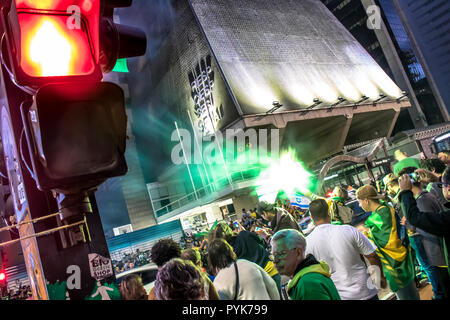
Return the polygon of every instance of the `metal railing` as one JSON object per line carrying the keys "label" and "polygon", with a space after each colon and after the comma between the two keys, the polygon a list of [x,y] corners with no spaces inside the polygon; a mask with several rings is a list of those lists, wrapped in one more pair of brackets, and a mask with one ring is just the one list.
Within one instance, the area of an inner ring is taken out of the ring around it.
{"label": "metal railing", "polygon": [[[28,239],[47,235],[66,229],[74,227],[80,225],[85,225],[87,231],[89,230],[87,224],[86,216],[84,216],[82,221],[81,221],[67,225],[65,225],[47,230],[38,233],[34,233],[30,235],[16,239],[0,243],[0,248]],[[49,215],[22,222],[1,228],[0,227],[0,232],[8,231],[14,228],[18,228],[23,225],[29,224],[33,224],[39,221],[44,220],[60,215],[62,213],[58,212]],[[89,239],[90,236],[88,232]]]}
{"label": "metal railing", "polygon": [[227,176],[223,177],[199,189],[193,190],[195,191],[176,200],[157,210],[156,211],[156,216],[160,217],[169,213],[203,197],[212,194],[213,192],[207,190],[215,190],[226,187],[230,186],[233,188],[233,184],[239,182],[255,178],[257,175],[251,173],[253,172],[261,170],[261,167],[253,167],[243,171],[241,170],[230,173],[230,179],[232,184],[230,184]]}

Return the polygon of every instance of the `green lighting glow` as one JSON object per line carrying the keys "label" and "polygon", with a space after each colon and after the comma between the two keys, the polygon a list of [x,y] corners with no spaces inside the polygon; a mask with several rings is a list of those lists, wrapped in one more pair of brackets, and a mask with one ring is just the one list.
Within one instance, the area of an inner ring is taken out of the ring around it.
{"label": "green lighting glow", "polygon": [[260,201],[267,201],[271,203],[274,203],[280,191],[282,191],[289,195],[299,191],[301,192],[310,189],[314,183],[312,180],[313,175],[306,170],[300,161],[296,159],[294,149],[289,149],[288,151],[281,154],[279,160],[273,162],[264,170],[260,174],[255,185],[258,196]]}
{"label": "green lighting glow", "polygon": [[127,65],[127,59],[125,58],[121,59],[118,59],[115,66],[114,67],[112,71],[114,72],[118,72],[127,73],[129,72]]}

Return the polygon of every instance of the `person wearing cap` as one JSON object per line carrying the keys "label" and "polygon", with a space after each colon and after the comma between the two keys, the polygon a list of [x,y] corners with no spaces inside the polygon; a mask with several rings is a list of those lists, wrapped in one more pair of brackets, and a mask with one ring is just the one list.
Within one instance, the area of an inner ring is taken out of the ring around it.
{"label": "person wearing cap", "polygon": [[394,208],[381,201],[385,196],[377,193],[376,189],[370,185],[365,185],[357,190],[356,194],[359,204],[364,211],[372,213],[366,221],[365,227],[368,229],[367,236],[377,247],[376,252],[382,262],[383,272],[391,289],[396,295],[399,300],[420,300],[414,279],[414,266],[410,246],[406,247],[402,244],[397,232],[397,226]]}

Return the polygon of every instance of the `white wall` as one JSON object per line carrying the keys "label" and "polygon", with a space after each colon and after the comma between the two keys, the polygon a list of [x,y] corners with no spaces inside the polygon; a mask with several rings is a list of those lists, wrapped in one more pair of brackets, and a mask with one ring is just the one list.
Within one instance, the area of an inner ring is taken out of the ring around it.
{"label": "white wall", "polygon": [[247,212],[253,209],[258,207],[258,198],[255,196],[240,196],[238,197],[233,198],[233,203],[237,216],[238,214],[238,219],[241,219],[242,215],[242,209],[245,208]]}

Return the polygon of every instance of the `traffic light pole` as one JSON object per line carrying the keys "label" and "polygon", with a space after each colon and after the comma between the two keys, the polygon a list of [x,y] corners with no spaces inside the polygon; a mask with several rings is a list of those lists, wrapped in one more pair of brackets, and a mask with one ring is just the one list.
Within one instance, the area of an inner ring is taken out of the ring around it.
{"label": "traffic light pole", "polygon": [[[109,178],[125,175],[128,170],[125,157],[127,120],[123,90],[115,84],[101,81],[104,73],[111,71],[119,58],[144,55],[146,50],[146,35],[139,29],[114,23],[113,17],[115,8],[131,6],[132,0],[92,0],[87,7],[84,0],[52,1],[29,1],[13,0],[1,7],[0,55],[1,59],[1,133],[5,163],[16,217],[15,225],[18,229],[34,299],[96,299],[107,300],[120,298],[94,194],[97,187]],[[70,14],[75,6],[79,14]],[[72,23],[78,19],[80,23],[78,27]]]}
{"label": "traffic light pole", "polygon": [[[7,70],[2,65],[1,70],[0,106],[1,110],[1,135],[7,171],[3,173],[8,177],[14,204],[23,253],[34,299],[39,300],[99,300],[120,299],[106,241],[94,195],[86,194],[64,197],[59,196],[57,201],[51,192],[41,192],[38,188],[30,170],[25,162],[28,154],[21,111],[21,106],[24,101],[28,101],[33,98],[21,90],[13,83]],[[62,213],[53,217],[33,223],[21,223],[46,216],[56,212]],[[48,234],[44,232],[53,229],[59,230]],[[76,226],[69,228],[61,228],[72,224]],[[38,237],[33,235],[46,234]],[[77,225],[76,222],[84,222]]]}

